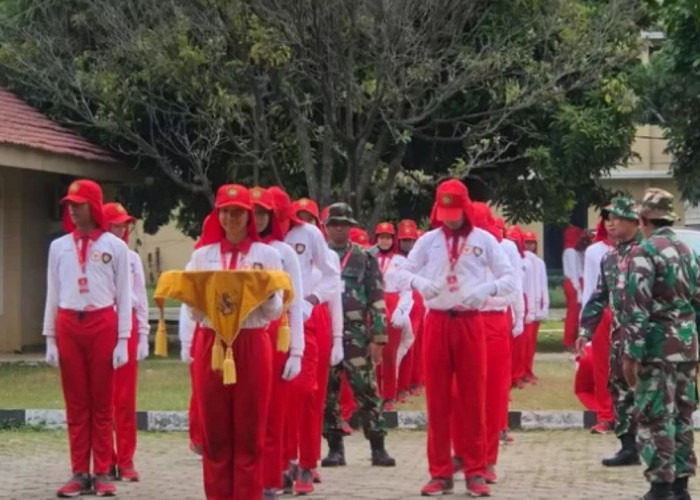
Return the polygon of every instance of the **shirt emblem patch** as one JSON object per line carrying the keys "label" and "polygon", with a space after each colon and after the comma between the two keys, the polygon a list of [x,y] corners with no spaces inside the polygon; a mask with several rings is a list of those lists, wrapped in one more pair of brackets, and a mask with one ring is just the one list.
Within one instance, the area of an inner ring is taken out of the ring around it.
{"label": "shirt emblem patch", "polygon": [[104,264],[107,264],[111,262],[112,260],[112,255],[106,252],[104,252],[101,257]]}
{"label": "shirt emblem patch", "polygon": [[300,255],[304,253],[305,249],[306,248],[304,244],[300,243],[297,243],[294,248],[295,248],[296,253]]}

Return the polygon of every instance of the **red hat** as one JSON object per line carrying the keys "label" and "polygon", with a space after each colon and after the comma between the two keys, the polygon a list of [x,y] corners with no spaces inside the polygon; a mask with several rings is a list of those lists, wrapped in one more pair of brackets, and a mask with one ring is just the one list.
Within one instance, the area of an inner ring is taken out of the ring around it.
{"label": "red hat", "polygon": [[575,248],[579,243],[583,230],[577,226],[569,225],[564,231],[564,249]]}
{"label": "red hat", "polygon": [[458,220],[463,214],[467,223],[471,224],[471,200],[466,186],[460,181],[456,179],[450,179],[441,183],[437,189],[434,207],[434,219],[438,226],[447,221],[453,221]]}
{"label": "red hat", "polygon": [[514,225],[507,230],[506,235],[507,238],[512,241],[515,242],[521,257],[525,257],[525,252],[523,232],[521,228],[517,225]]}
{"label": "red hat", "polygon": [[225,238],[225,231],[221,226],[219,221],[218,210],[227,207],[240,207],[247,211],[249,215],[247,229],[248,236],[254,241],[259,241],[259,237],[256,230],[254,213],[252,200],[250,192],[247,188],[241,185],[233,184],[222,185],[218,190],[215,202],[215,208],[204,220],[201,239],[201,245],[204,246],[219,242]]}
{"label": "red hat", "polygon": [[328,207],[323,208],[320,215],[321,223],[324,224],[327,220],[329,216],[329,212],[330,206],[326,206]]}
{"label": "red hat", "polygon": [[357,227],[351,227],[349,235],[350,241],[357,244],[362,247],[365,248],[369,247],[370,243],[369,235],[364,229]]}
{"label": "red hat", "polygon": [[[108,227],[114,224],[132,224],[136,222],[136,220],[133,216],[129,215],[125,208],[119,203],[112,202],[114,203],[108,203],[103,205],[103,215],[105,223]],[[129,239],[129,232],[128,227],[122,238],[128,245]]]}
{"label": "red hat", "polygon": [[523,235],[524,242],[537,242],[537,236],[534,232],[528,231],[529,232],[524,232]]}
{"label": "red hat", "polygon": [[297,218],[296,214],[293,210],[291,200],[286,192],[278,186],[273,186],[267,189],[272,196],[276,218],[279,222],[282,233],[282,240],[283,240],[290,228],[295,226],[303,224],[303,221]]}
{"label": "red hat", "polygon": [[303,211],[307,212],[313,216],[316,221],[317,225],[320,225],[320,219],[319,210],[318,206],[316,202],[308,198],[302,198],[292,203],[292,213],[298,217],[298,214]]}
{"label": "red hat", "polygon": [[[105,222],[102,209],[103,195],[101,187],[94,181],[87,179],[79,179],[70,184],[67,195],[61,200],[61,204],[71,203],[82,204],[86,203],[89,204],[91,214],[93,219],[97,226],[106,231],[107,227]],[[68,232],[73,232],[76,228],[70,217],[67,207],[65,207],[63,215],[63,223],[64,229]]]}
{"label": "red hat", "polygon": [[503,238],[502,232],[497,225],[490,208],[486,203],[480,202],[472,202],[472,207],[474,219],[474,225],[479,228],[485,230],[491,234],[500,242]]}
{"label": "red hat", "polygon": [[418,234],[417,225],[415,221],[408,219],[404,219],[399,223],[398,228],[398,240],[415,240],[418,238]]}
{"label": "red hat", "polygon": [[396,232],[395,228],[393,224],[389,222],[380,222],[376,227],[374,232],[375,236],[379,234],[388,234],[395,237]]}

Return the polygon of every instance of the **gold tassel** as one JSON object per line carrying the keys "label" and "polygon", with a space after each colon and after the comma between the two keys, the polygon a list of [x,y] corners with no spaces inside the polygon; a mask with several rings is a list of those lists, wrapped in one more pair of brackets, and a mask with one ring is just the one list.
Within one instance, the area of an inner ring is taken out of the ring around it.
{"label": "gold tassel", "polygon": [[282,316],[280,324],[278,328],[277,344],[276,348],[278,352],[288,352],[290,348],[291,337],[291,333],[288,320],[288,316],[286,312]]}
{"label": "gold tassel", "polygon": [[224,362],[224,353],[223,348],[219,339],[215,337],[214,343],[212,347],[212,351],[211,366],[212,370],[217,371],[222,370]]}
{"label": "gold tassel", "polygon": [[235,363],[233,357],[232,347],[228,346],[226,350],[226,354],[225,358],[223,362],[223,385],[231,385],[236,383],[236,372]]}
{"label": "gold tassel", "polygon": [[155,355],[158,356],[167,357],[168,353],[168,345],[167,332],[165,323],[164,314],[163,310],[161,308],[160,312],[160,316],[156,333],[155,340]]}

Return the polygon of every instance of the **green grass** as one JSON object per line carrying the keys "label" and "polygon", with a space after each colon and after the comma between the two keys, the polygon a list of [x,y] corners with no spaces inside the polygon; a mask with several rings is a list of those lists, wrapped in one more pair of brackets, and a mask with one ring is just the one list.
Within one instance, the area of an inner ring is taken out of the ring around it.
{"label": "green grass", "polygon": [[550,286],[549,290],[550,298],[550,308],[566,308],[566,303],[563,288],[560,286]]}
{"label": "green grass", "polygon": [[[59,373],[57,369],[45,366],[37,367],[8,364],[0,365],[0,408],[32,408],[55,409],[64,407]],[[137,406],[138,410],[186,410],[189,404],[190,384],[188,367],[180,362],[169,360],[147,360],[139,364],[138,397]]]}

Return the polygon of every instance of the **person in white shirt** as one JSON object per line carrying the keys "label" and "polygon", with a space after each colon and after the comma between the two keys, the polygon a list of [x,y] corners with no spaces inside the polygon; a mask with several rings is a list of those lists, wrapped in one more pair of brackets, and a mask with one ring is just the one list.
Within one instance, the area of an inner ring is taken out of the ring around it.
{"label": "person in white shirt", "polygon": [[549,301],[548,282],[545,263],[537,254],[537,235],[532,232],[524,232],[526,255],[532,275],[532,283],[528,286],[532,294],[532,299],[528,301],[528,311],[533,310],[525,322],[529,325],[527,333],[527,348],[526,353],[524,383],[535,384],[538,378],[534,373],[534,361],[540,324],[548,317]]}
{"label": "person in white shirt", "polygon": [[[318,206],[313,200],[303,198],[294,202],[290,207],[291,216],[295,226],[303,223],[312,226],[304,231],[297,231],[287,241],[303,260],[311,264],[310,273],[302,274],[302,286],[314,297],[322,297],[316,306],[310,300],[306,301],[304,330],[307,347],[311,342],[317,348],[315,357],[311,351],[305,352],[302,366],[302,376],[296,381],[301,390],[293,392],[297,400],[292,402],[287,420],[285,461],[291,465],[285,475],[285,491],[291,491],[299,495],[309,494],[314,491],[314,482],[321,482],[317,467],[321,454],[322,427],[329,371],[329,367],[339,364],[343,358],[343,347],[342,343],[343,327],[340,281],[340,261],[337,255],[328,248],[321,233]],[[336,282],[336,289],[331,294],[324,283]],[[321,235],[322,248],[316,243]],[[283,200],[279,194],[275,201]],[[328,260],[333,271],[329,272]]]}
{"label": "person in white shirt", "polygon": [[[116,370],[114,377],[114,429],[113,460],[110,475],[123,481],[140,481],[140,476],[134,467],[133,459],[136,448],[137,431],[136,412],[137,362],[146,359],[149,353],[148,302],[142,261],[137,253],[130,250],[129,254],[132,279],[132,305],[133,309],[132,324],[132,332],[128,344],[129,359],[127,364]],[[135,222],[135,218],[129,215],[120,203],[108,203],[103,206],[103,215],[110,232],[128,244],[129,226]]]}
{"label": "person in white shirt", "polygon": [[398,376],[397,360],[400,345],[408,341],[412,342],[413,334],[410,321],[410,312],[413,305],[412,290],[406,290],[400,291],[398,287],[398,269],[406,262],[406,258],[396,252],[396,231],[394,225],[388,222],[381,222],[376,227],[373,241],[375,245],[371,251],[377,260],[384,282],[384,295],[386,311],[386,329],[388,341],[382,352],[382,363],[376,367],[377,379],[377,384],[384,403],[383,411],[396,411],[395,403],[397,398]]}
{"label": "person in white shirt", "polygon": [[[92,180],[81,179],[73,182],[62,200],[64,207],[64,227],[68,234],[53,241],[50,246],[47,270],[47,289],[43,333],[46,338],[46,362],[53,366],[59,366],[65,402],[73,477],[56,491],[59,497],[73,497],[93,490],[98,496],[113,496],[117,490],[108,476],[112,459],[112,415],[114,371],[128,362],[128,343],[132,330],[132,274],[130,270],[128,247],[123,241],[107,231],[102,210],[102,189]],[[90,461],[92,456],[94,478],[90,477]]]}
{"label": "person in white shirt", "polygon": [[[614,412],[612,398],[608,383],[609,383],[611,336],[612,313],[610,308],[606,308],[603,313],[600,322],[593,335],[592,344],[593,377],[596,400],[596,409],[597,423],[590,429],[593,434],[605,434],[614,428]],[[584,255],[584,269],[582,301],[584,307],[596,290],[601,271],[602,260],[606,253],[612,249],[614,245],[608,235],[614,224],[610,218],[607,209],[603,209],[597,225],[594,243],[587,248]]]}
{"label": "person in white shirt", "polygon": [[468,493],[474,496],[490,495],[490,489],[484,478],[486,471],[486,341],[483,319],[479,311],[489,297],[510,295],[515,288],[513,270],[495,238],[486,231],[473,227],[471,202],[466,186],[454,178],[438,185],[432,220],[434,230],[428,232],[417,241],[400,273],[403,285],[417,290],[423,295],[428,311],[425,321],[424,338],[424,352],[428,422],[428,459],[431,479],[422,489],[423,496],[451,493],[453,489],[453,466],[451,458],[451,441],[452,383],[456,380],[459,405],[464,416],[464,469]]}
{"label": "person in white shirt", "polygon": [[564,278],[563,286],[566,300],[566,314],[565,319],[563,344],[568,349],[573,349],[575,345],[581,306],[582,294],[583,268],[583,254],[579,249],[579,245],[583,235],[583,230],[575,226],[568,226],[564,232],[564,249],[562,259]]}
{"label": "person in white shirt", "polygon": [[519,258],[517,263],[519,267],[517,272],[520,274],[522,287],[521,292],[523,297],[524,305],[522,312],[523,322],[523,327],[522,331],[514,329],[511,346],[511,360],[512,386],[521,389],[525,387],[524,377],[526,372],[527,338],[534,316],[532,309],[527,309],[533,307],[535,292],[533,288],[534,281],[531,263],[526,257],[523,232],[519,225],[509,227],[506,234],[508,240],[515,245]]}
{"label": "person in white shirt", "polygon": [[[291,341],[289,353],[276,351],[273,354],[273,377],[263,456],[263,496],[264,500],[276,498],[276,491],[282,487],[283,460],[283,435],[288,411],[295,392],[300,389],[300,385],[289,382],[298,377],[302,370],[302,358],[308,359],[316,357],[316,344],[311,342],[305,343],[302,314],[302,281],[299,262],[296,252],[283,241],[289,226],[288,214],[284,214],[282,208],[276,205],[271,190],[255,187],[251,191],[255,212],[256,229],[261,240],[276,249],[282,258],[282,269],[290,275],[294,294],[294,298],[287,312]],[[268,330],[271,336],[272,345],[277,345],[280,323],[275,321]]]}
{"label": "person in white shirt", "polygon": [[[502,431],[507,425],[509,393],[511,382],[511,354],[510,350],[511,336],[514,328],[522,333],[523,329],[523,306],[521,277],[515,269],[521,259],[516,247],[508,245],[509,240],[504,240],[503,230],[498,226],[487,203],[473,202],[474,226],[488,232],[495,237],[512,266],[515,285],[513,292],[507,296],[488,298],[480,309],[484,322],[486,341],[486,430],[486,464],[485,481],[494,485],[497,481],[496,466],[498,461],[499,439]],[[452,425],[455,474],[464,470],[464,456],[468,453],[465,448],[464,427],[462,423],[466,418],[462,411],[457,398],[455,398]],[[495,280],[494,275],[488,270],[488,280]],[[509,255],[510,248],[514,252],[514,256]],[[516,325],[512,326],[514,316]]]}
{"label": "person in white shirt", "polygon": [[[201,322],[196,338],[194,376],[203,440],[203,466],[205,495],[209,498],[261,499],[263,494],[262,461],[269,404],[273,378],[272,367],[273,347],[267,330],[271,322],[279,319],[283,311],[282,293],[277,291],[247,316],[233,345],[235,356],[237,380],[234,385],[225,385],[220,371],[212,369],[210,361],[214,344],[219,341],[207,318],[193,309],[194,320]],[[242,185],[228,184],[218,188],[214,209],[203,227],[201,242],[202,246],[194,252],[187,266],[187,270],[283,270],[279,252],[272,247],[260,242],[256,229],[253,204],[249,190]],[[301,352],[289,352],[301,356]]]}

